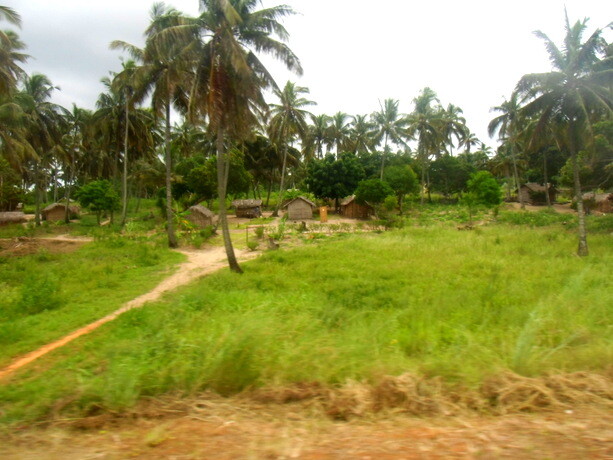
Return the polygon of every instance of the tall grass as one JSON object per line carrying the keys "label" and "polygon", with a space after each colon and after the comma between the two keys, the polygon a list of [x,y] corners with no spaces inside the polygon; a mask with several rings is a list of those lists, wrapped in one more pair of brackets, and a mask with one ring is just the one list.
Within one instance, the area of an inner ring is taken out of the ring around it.
{"label": "tall grass", "polygon": [[167,296],[165,300],[126,314],[73,349],[62,350],[44,372],[31,370],[0,390],[0,402],[6,409],[0,420],[13,421],[47,416],[50,408],[69,393],[72,398],[66,410],[81,413],[100,406],[115,409],[130,407],[139,397],[170,392],[190,394],[207,389],[226,395],[254,387],[312,381],[333,385],[351,379],[374,381],[386,374],[409,372],[477,386],[485,377],[509,369],[524,375],[538,375],[548,371],[603,370],[613,361],[611,266],[613,255],[609,234],[591,237],[592,256],[578,259],[574,254],[575,234],[555,228],[529,228],[498,225],[464,233],[444,226],[408,229],[383,234],[347,236],[290,251],[276,251],[246,265],[243,277],[223,271]]}

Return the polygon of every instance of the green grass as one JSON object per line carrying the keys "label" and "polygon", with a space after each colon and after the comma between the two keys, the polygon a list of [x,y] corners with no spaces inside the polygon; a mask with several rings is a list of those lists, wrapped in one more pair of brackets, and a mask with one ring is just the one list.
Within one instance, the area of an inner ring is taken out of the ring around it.
{"label": "green grass", "polygon": [[0,366],[7,364],[10,359],[60,337],[118,308],[125,302],[153,288],[163,277],[167,276],[173,265],[183,259],[182,255],[154,245],[124,238],[112,237],[90,243],[71,253],[53,254],[43,250],[35,254],[19,257],[3,257],[0,262]]}
{"label": "green grass", "polygon": [[88,413],[93,406],[119,410],[133,405],[140,397],[170,392],[189,395],[207,388],[225,395],[253,387],[311,381],[334,384],[351,379],[375,381],[382,375],[411,372],[476,386],[487,376],[509,369],[529,377],[551,371],[604,370],[613,362],[612,287],[613,251],[608,233],[590,235],[590,257],[575,257],[576,235],[560,226],[533,228],[500,224],[462,233],[448,226],[411,227],[398,231],[379,234],[346,235],[289,251],[274,251],[244,266],[245,274],[240,276],[224,271],[168,295],[163,301],[129,312],[93,335],[47,359],[43,368],[30,367],[0,389],[1,421],[14,422],[48,417],[52,411],[74,414]]}

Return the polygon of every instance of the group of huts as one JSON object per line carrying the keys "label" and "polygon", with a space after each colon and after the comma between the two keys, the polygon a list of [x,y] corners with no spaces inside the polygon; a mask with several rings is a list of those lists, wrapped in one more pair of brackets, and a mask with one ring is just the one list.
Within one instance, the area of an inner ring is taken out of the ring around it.
{"label": "group of huts", "polygon": [[[284,203],[282,207],[285,211],[287,218],[294,221],[313,219],[318,206],[306,197],[298,196]],[[374,208],[367,204],[358,204],[354,196],[350,196],[341,201],[340,206],[341,215],[348,218],[359,219],[369,219],[374,213]],[[245,199],[243,200],[234,200],[232,204],[236,217],[243,218],[257,218],[262,216],[262,200],[256,199]],[[217,220],[215,214],[203,205],[196,205],[189,208],[186,218],[195,225],[203,227],[215,224]]]}
{"label": "group of huts", "polygon": [[[313,202],[302,196],[299,196],[287,202],[283,206],[286,211],[287,218],[290,220],[299,220],[312,219],[317,206]],[[340,203],[340,213],[343,217],[355,219],[369,219],[374,213],[374,208],[368,204],[362,204],[358,203],[354,195],[344,198]]]}
{"label": "group of huts", "polygon": [[[62,203],[54,203],[41,210],[41,217],[43,221],[56,222],[65,220],[66,216],[66,211],[67,205]],[[0,212],[0,225],[4,225],[14,223],[23,223],[27,222],[26,216],[22,209],[21,203],[14,211],[4,212]],[[77,205],[68,205],[68,215],[69,219],[74,219],[79,217],[80,209]]]}

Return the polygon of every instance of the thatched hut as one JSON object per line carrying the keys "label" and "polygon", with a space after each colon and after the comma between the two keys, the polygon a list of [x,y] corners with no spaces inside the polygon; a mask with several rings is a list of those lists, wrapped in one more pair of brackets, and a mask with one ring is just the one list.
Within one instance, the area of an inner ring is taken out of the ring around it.
{"label": "thatched hut", "polygon": [[0,226],[5,225],[17,223],[23,223],[27,221],[24,213],[19,211],[13,211],[11,212],[0,212]]}
{"label": "thatched hut", "polygon": [[354,194],[342,200],[340,204],[341,215],[348,218],[361,219],[369,219],[374,213],[374,208],[367,203],[363,204],[359,204],[356,200]]}
{"label": "thatched hut", "polygon": [[204,228],[208,226],[213,226],[216,220],[214,213],[207,208],[201,205],[195,205],[188,208],[189,213],[186,217],[188,221],[199,227]]}
{"label": "thatched hut", "polygon": [[547,204],[546,193],[549,193],[549,198],[551,203],[555,202],[557,190],[551,183],[546,186],[536,183],[525,183],[520,188],[520,193],[524,203],[531,205],[542,205]]}
{"label": "thatched hut", "polygon": [[[65,219],[66,208],[66,204],[60,203],[55,203],[48,206],[41,211],[42,216],[43,220],[51,222],[61,221]],[[79,217],[80,208],[75,205],[68,205],[69,215],[69,219],[73,219]]]}
{"label": "thatched hut", "polygon": [[299,196],[287,202],[284,206],[285,209],[287,209],[287,218],[290,220],[296,220],[313,219],[313,211],[316,207],[315,203],[302,196]]}
{"label": "thatched hut", "polygon": [[235,209],[235,213],[237,217],[256,218],[261,217],[262,213],[261,208],[262,204],[262,200],[252,199],[248,199],[244,200],[233,200],[232,205]]}
{"label": "thatched hut", "polygon": [[595,193],[584,193],[583,198],[584,202],[588,208],[588,211],[594,211],[602,213],[613,213],[613,193],[593,194]]}

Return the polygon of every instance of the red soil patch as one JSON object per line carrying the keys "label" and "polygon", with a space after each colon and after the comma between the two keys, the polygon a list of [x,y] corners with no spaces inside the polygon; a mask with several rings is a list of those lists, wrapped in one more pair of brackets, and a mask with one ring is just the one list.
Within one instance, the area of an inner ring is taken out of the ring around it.
{"label": "red soil patch", "polygon": [[238,400],[213,399],[195,402],[184,411],[157,419],[132,418],[113,426],[49,427],[44,430],[24,430],[0,437],[0,457],[7,459],[74,459],[93,458],[116,459],[308,459],[312,460],[335,459],[510,459],[604,459],[613,457],[612,413],[598,408],[586,406],[571,410],[534,414],[519,414],[496,417],[482,416],[419,418],[388,414],[384,417],[337,422],[290,405],[279,406],[257,405]]}
{"label": "red soil patch", "polygon": [[81,245],[91,240],[88,239],[71,239],[59,237],[57,238],[37,238],[19,237],[10,239],[0,239],[0,257],[18,257],[37,253],[43,251],[54,254],[59,253],[67,253],[76,251]]}

